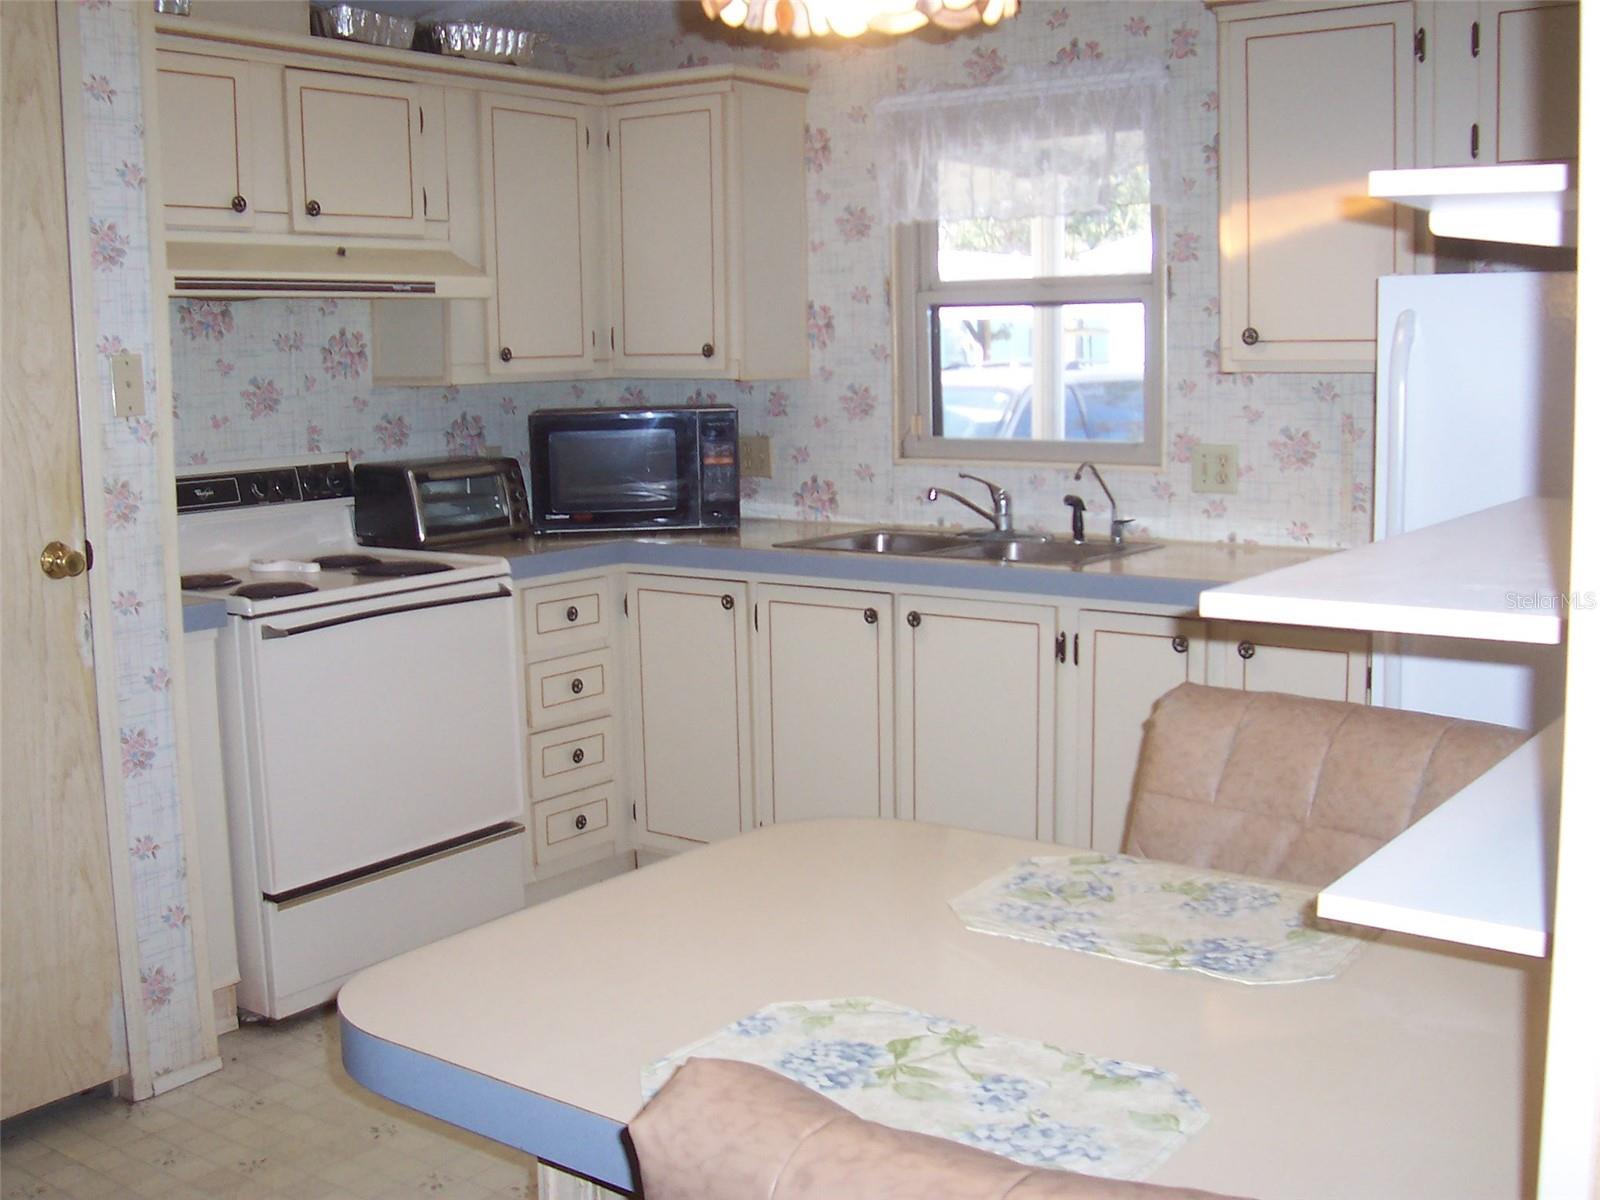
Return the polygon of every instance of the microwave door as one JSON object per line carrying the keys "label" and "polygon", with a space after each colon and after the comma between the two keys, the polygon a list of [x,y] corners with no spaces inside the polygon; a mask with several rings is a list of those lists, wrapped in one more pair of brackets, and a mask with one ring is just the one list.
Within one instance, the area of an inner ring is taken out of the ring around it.
{"label": "microwave door", "polygon": [[694,446],[683,423],[668,418],[649,421],[631,421],[622,427],[554,429],[541,449],[545,474],[540,486],[543,513],[557,520],[570,520],[574,527],[604,528],[681,525],[687,523],[698,505]]}

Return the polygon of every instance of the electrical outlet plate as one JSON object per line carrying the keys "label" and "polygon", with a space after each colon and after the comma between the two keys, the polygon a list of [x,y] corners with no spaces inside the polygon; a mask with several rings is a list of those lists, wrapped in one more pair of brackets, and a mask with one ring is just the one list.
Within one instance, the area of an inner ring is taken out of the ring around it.
{"label": "electrical outlet plate", "polygon": [[110,360],[113,386],[114,412],[117,417],[128,418],[143,416],[146,410],[142,358],[138,353],[124,352],[112,356]]}
{"label": "electrical outlet plate", "polygon": [[761,434],[744,435],[739,439],[740,473],[746,477],[768,479],[772,478],[771,440],[769,435]]}
{"label": "electrical outlet plate", "polygon": [[1238,467],[1237,446],[1232,444],[1198,444],[1193,447],[1191,455],[1192,471],[1192,483],[1191,490],[1195,493],[1213,493],[1236,494],[1238,489]]}

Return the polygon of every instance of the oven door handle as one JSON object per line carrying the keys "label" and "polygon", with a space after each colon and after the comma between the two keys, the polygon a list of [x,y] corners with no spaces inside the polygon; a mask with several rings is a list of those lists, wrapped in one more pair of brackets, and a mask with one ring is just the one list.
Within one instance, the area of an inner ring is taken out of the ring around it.
{"label": "oven door handle", "polygon": [[275,640],[381,617],[482,601],[510,598],[514,593],[502,584],[495,593],[430,601],[373,610],[285,629],[269,625],[261,626],[261,640]]}

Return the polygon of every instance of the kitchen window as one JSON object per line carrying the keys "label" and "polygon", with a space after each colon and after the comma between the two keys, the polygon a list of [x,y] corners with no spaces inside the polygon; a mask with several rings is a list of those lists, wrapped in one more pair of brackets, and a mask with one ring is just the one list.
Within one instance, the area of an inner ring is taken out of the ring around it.
{"label": "kitchen window", "polygon": [[903,459],[1160,465],[1163,446],[1166,274],[1162,225],[1165,68],[1140,61],[1018,79],[1005,85],[891,97],[877,106],[886,214],[896,225],[893,290],[899,455]]}
{"label": "kitchen window", "polygon": [[1166,292],[1159,207],[1134,203],[1098,212],[1062,217],[948,219],[903,226],[898,233],[895,299],[898,327],[901,451],[903,458],[974,460],[1159,464],[1163,442],[1163,362]]}

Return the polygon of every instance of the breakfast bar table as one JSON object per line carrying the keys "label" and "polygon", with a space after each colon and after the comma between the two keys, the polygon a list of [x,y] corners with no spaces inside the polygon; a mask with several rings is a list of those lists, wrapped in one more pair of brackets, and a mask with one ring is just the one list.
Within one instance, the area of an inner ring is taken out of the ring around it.
{"label": "breakfast bar table", "polygon": [[1003,1034],[1168,1070],[1203,1103],[1210,1121],[1151,1175],[1150,1180],[1258,1197],[1510,1197],[1531,1192],[1546,964],[1387,934],[1366,945],[1334,979],[1264,986],[1141,965],[968,930],[948,902],[1026,858],[1075,854],[1069,848],[898,820],[827,820],[775,825],[632,872],[407,953],[356,975],[339,994],[344,1067],[361,1084],[402,1104],[524,1150],[548,1166],[540,1185],[567,1196],[638,1190],[624,1127],[641,1106],[642,1068],[774,1002],[866,996]]}

